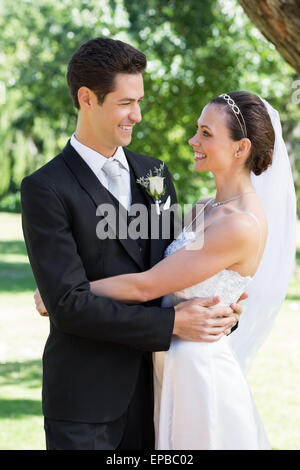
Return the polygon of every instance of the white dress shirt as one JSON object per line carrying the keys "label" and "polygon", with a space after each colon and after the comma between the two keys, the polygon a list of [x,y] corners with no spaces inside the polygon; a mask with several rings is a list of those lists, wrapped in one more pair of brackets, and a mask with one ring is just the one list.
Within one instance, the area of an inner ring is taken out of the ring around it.
{"label": "white dress shirt", "polygon": [[[71,138],[70,142],[73,147],[88,165],[103,186],[108,190],[108,178],[102,168],[107,159],[107,158],[96,151],[78,141],[74,133]],[[132,200],[130,178],[130,169],[124,151],[122,147],[118,147],[115,153],[111,158],[118,160],[120,164],[123,192],[118,201],[128,210],[129,210]]]}

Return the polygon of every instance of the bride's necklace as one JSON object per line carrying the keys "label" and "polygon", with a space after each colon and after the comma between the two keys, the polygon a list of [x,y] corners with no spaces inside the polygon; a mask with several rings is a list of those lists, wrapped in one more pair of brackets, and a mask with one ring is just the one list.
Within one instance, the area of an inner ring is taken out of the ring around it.
{"label": "bride's necklace", "polygon": [[229,202],[237,199],[243,196],[243,195],[255,193],[255,191],[248,191],[250,192],[246,192],[234,197],[223,201],[215,202],[211,205],[212,208],[217,207],[217,206],[225,204]]}

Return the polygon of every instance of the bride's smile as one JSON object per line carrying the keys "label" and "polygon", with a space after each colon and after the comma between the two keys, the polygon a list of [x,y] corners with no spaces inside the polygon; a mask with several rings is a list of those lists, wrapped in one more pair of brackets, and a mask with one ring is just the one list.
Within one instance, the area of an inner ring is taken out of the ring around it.
{"label": "bride's smile", "polygon": [[[231,138],[228,126],[226,110],[215,104],[207,104],[204,108],[198,120],[196,133],[188,142],[193,149],[194,153],[194,169],[199,172],[210,171],[214,174],[224,174],[232,175],[233,172],[242,170],[250,152],[251,146],[250,140],[246,138],[236,141]],[[232,158],[235,154],[238,158]]]}

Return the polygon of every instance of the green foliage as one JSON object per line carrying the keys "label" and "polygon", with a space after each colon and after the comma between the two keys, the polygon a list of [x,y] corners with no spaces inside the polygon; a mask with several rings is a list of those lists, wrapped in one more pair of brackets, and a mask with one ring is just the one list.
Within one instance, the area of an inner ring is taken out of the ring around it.
{"label": "green foliage", "polygon": [[0,211],[9,212],[14,212],[18,213],[21,212],[21,208],[20,191],[15,192],[7,194],[7,195],[1,198],[0,203]]}
{"label": "green foliage", "polygon": [[206,103],[218,94],[239,89],[248,89],[269,100],[281,113],[285,137],[288,142],[296,174],[300,159],[297,150],[299,139],[295,130],[300,116],[299,108],[292,100],[294,72],[283,60],[274,48],[250,22],[236,0],[186,0],[182,2],[174,0],[141,0],[134,2],[123,0],[63,0],[56,2],[49,0],[29,0],[22,2],[3,1],[0,7],[0,25],[2,33],[0,41],[0,85],[5,84],[5,104],[0,105],[0,137],[2,143],[0,189],[0,196],[17,190],[23,176],[33,171],[50,159],[62,148],[75,128],[76,112],[72,105],[65,77],[67,64],[73,52],[84,42],[93,37],[108,36],[129,42],[147,54],[148,67],[144,77],[146,94],[143,109],[143,122],[138,126],[131,146],[132,150],[159,157],[167,163],[173,176],[180,202],[190,203],[212,192],[214,185],[211,175],[193,173],[193,155],[187,142],[194,132],[196,121]]}

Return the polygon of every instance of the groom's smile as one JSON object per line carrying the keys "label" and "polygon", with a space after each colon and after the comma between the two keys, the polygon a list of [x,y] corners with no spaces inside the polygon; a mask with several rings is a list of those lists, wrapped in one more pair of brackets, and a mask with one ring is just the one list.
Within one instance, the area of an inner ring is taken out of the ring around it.
{"label": "groom's smile", "polygon": [[103,104],[96,107],[95,112],[95,123],[97,126],[97,133],[99,142],[107,148],[106,156],[111,156],[119,146],[126,146],[130,144],[134,125],[142,120],[140,105],[144,95],[143,79],[141,74],[117,74],[115,80],[115,89],[105,97]]}
{"label": "groom's smile", "polygon": [[79,119],[79,125],[76,130],[76,135],[80,141],[106,157],[111,157],[119,146],[126,146],[130,144],[134,125],[142,120],[140,104],[144,96],[143,75],[139,73],[126,74],[122,72],[115,75],[113,91],[107,93],[102,103],[99,103],[96,93],[86,87],[82,87],[79,91],[80,104]]}
{"label": "groom's smile", "polygon": [[127,135],[131,135],[133,130],[133,126],[135,125],[121,125],[119,126],[122,131]]}

